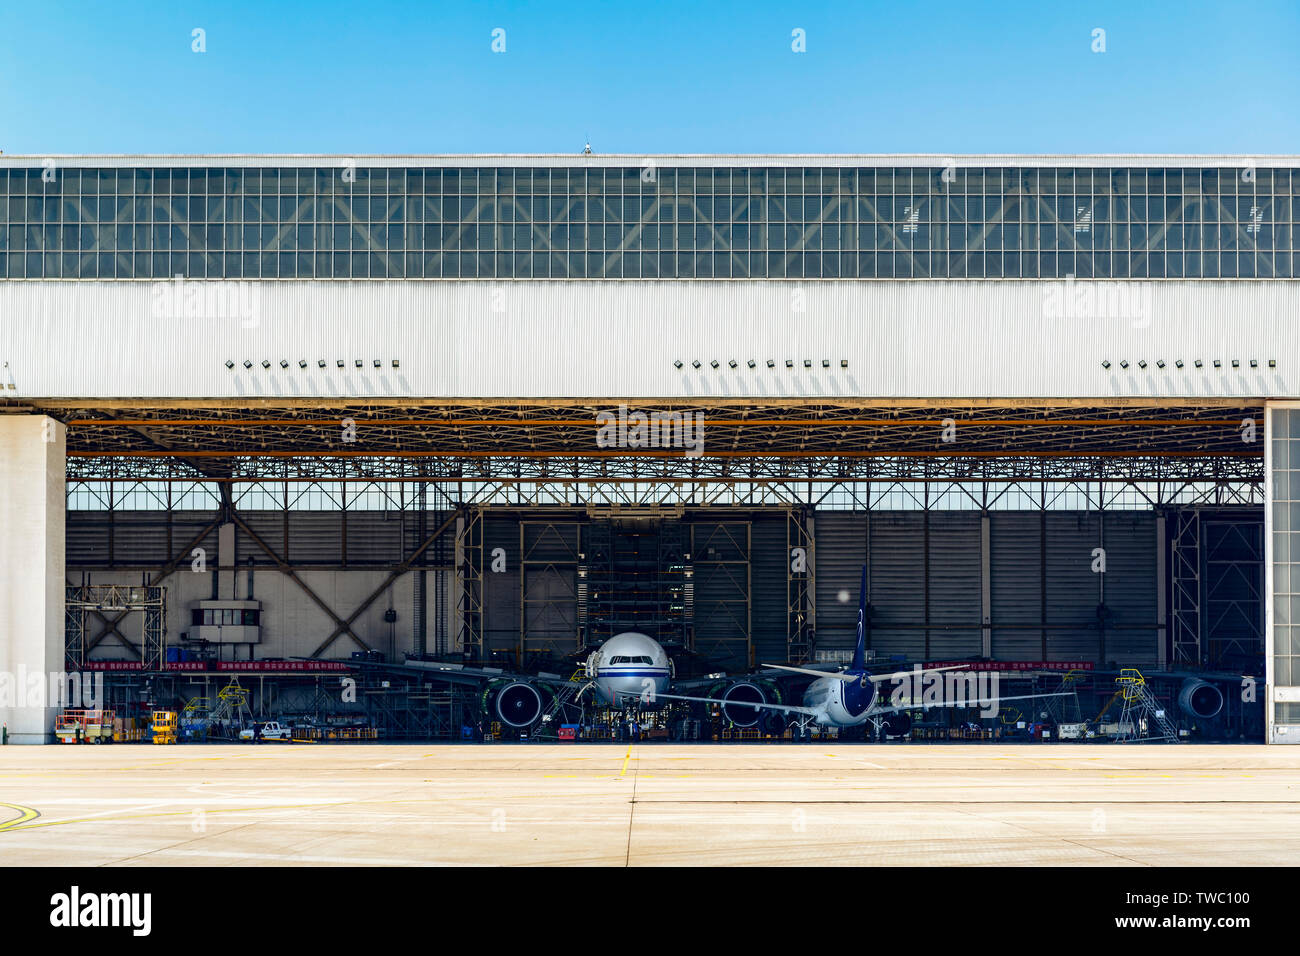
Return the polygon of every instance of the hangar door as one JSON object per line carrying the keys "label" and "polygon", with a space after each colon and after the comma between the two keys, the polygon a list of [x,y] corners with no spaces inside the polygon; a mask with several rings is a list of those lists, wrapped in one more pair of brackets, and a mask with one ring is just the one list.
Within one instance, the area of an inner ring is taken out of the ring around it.
{"label": "hangar door", "polygon": [[[992,658],[1009,661],[1113,661],[1122,666],[1155,662],[1158,653],[1155,517],[1149,512],[1111,512],[1103,519],[1095,512],[995,512],[988,516],[989,631]],[[818,512],[816,522],[817,644],[820,653],[851,648],[855,629],[860,568],[867,563],[869,588],[868,644],[879,658],[904,657],[910,660],[983,657],[983,602],[982,519],[978,512],[875,511],[867,513]],[[1095,548],[1105,548],[1105,574],[1094,571]]]}

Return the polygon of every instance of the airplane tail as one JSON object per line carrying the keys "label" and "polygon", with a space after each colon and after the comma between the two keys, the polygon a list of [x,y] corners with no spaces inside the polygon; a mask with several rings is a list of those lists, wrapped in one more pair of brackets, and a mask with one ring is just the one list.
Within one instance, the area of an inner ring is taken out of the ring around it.
{"label": "airplane tail", "polygon": [[855,646],[851,669],[859,671],[865,669],[865,622],[867,610],[867,567],[865,564],[862,569],[860,591],[859,613]]}

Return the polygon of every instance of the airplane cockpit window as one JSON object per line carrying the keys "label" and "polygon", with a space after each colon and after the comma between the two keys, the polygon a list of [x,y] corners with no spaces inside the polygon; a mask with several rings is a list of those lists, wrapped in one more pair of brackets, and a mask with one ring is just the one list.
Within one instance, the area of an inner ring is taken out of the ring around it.
{"label": "airplane cockpit window", "polygon": [[630,664],[642,664],[649,665],[653,663],[652,657],[644,656],[620,655],[622,656],[615,656],[610,660],[611,665]]}

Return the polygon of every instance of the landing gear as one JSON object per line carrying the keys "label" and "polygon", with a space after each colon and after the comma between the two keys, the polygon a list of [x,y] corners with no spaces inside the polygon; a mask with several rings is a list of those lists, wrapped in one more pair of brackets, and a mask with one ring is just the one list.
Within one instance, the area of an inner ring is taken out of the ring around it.
{"label": "landing gear", "polygon": [[791,724],[792,738],[797,742],[811,742],[812,738],[811,733],[811,727],[812,721],[811,717],[796,718]]}

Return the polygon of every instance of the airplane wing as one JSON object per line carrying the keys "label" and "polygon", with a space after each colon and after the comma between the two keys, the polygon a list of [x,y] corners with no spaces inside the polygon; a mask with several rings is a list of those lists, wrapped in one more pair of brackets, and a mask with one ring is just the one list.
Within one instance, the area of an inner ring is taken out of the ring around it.
{"label": "airplane wing", "polygon": [[821,677],[826,677],[847,682],[855,682],[860,679],[860,675],[849,675],[842,672],[823,671],[806,668],[784,665],[762,664],[764,668]]}
{"label": "airplane wing", "polygon": [[[846,682],[857,682],[861,677],[841,672],[828,672],[805,668],[784,665],[762,664],[764,668],[773,669],[809,675],[817,677],[827,677]],[[924,674],[963,669],[966,665],[954,665],[940,668],[928,668],[917,670],[906,670],[900,669],[886,673],[872,674],[867,676],[869,681],[876,683],[892,680],[901,675],[909,677],[917,673]]]}
{"label": "airplane wing", "polygon": [[572,682],[559,674],[523,674],[492,667],[476,667],[447,662],[407,660],[401,663],[384,663],[356,662],[366,667],[391,671],[416,671],[432,679],[467,685],[480,685],[489,680],[513,680],[550,686],[563,686]]}
{"label": "airplane wing", "polygon": [[711,703],[736,707],[749,707],[776,711],[783,713],[795,713],[814,716],[821,712],[814,709],[801,706],[743,701],[669,694],[665,693],[655,693],[653,699],[673,699],[697,702]]}
{"label": "airplane wing", "polygon": [[[905,705],[895,706],[871,710],[870,716],[940,708],[954,706],[946,703],[936,703],[927,705],[918,703],[913,703]],[[972,707],[982,707],[995,703],[1000,704],[1005,701],[1050,697],[1065,696],[1065,693],[1057,693],[1026,695],[995,698],[983,703],[978,699],[966,705]]]}

